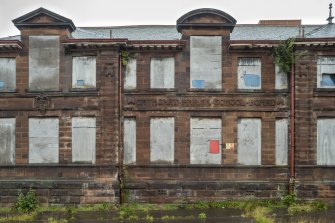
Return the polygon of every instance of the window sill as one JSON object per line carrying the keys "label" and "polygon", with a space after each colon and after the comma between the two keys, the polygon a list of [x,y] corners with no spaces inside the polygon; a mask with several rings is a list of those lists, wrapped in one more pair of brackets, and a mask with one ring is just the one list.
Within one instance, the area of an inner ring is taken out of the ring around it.
{"label": "window sill", "polygon": [[0,93],[18,93],[18,90],[16,89],[11,90],[5,89],[1,90],[0,89]]}
{"label": "window sill", "polygon": [[96,88],[70,88],[69,91],[72,92],[96,92],[100,89]]}
{"label": "window sill", "polygon": [[314,96],[321,96],[330,97],[334,97],[335,93],[335,88],[315,88],[313,92]]}
{"label": "window sill", "polygon": [[261,89],[237,89],[236,91],[239,93],[266,93]]}
{"label": "window sill", "polygon": [[30,93],[47,93],[51,92],[49,93],[58,92],[62,92],[62,89],[48,90],[37,90],[29,89],[25,89],[25,92]]}
{"label": "window sill", "polygon": [[165,88],[167,89],[163,88],[152,88],[147,91],[154,92],[176,92],[176,89],[172,88]]}
{"label": "window sill", "polygon": [[222,92],[222,89],[200,89],[196,88],[198,89],[188,89],[187,92],[210,92],[217,93]]}

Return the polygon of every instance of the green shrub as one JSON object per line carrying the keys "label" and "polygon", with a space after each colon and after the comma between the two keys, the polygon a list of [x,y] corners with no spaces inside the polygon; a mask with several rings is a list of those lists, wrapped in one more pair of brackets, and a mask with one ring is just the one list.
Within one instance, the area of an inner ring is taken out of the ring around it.
{"label": "green shrub", "polygon": [[290,205],[296,204],[297,200],[297,196],[296,193],[292,193],[287,195],[283,197],[282,198],[282,203],[287,206],[292,206]]}
{"label": "green shrub", "polygon": [[35,211],[39,206],[38,198],[37,197],[35,191],[30,188],[28,192],[25,195],[20,189],[18,192],[18,196],[16,201],[14,205],[14,209],[20,212],[27,213],[29,213]]}

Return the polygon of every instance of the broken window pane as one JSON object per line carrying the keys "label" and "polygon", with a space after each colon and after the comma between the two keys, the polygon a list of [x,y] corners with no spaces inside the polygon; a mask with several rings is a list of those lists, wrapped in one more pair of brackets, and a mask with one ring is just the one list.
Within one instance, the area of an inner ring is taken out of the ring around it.
{"label": "broken window pane", "polygon": [[335,57],[329,57],[323,56],[318,58],[317,67],[317,87],[320,88],[335,88]]}
{"label": "broken window pane", "polygon": [[190,43],[190,89],[222,89],[222,40],[221,36],[191,36]]}
{"label": "broken window pane", "polygon": [[59,118],[29,118],[29,163],[58,163],[59,159]]}
{"label": "broken window pane", "polygon": [[59,90],[59,73],[60,51],[60,43],[59,36],[30,36],[29,39],[29,90]]}
{"label": "broken window pane", "polygon": [[15,118],[0,118],[0,165],[4,165],[15,164]]}
{"label": "broken window pane", "polygon": [[209,118],[191,118],[190,129],[191,127],[191,139],[190,156],[190,160],[191,164],[221,164],[222,130],[221,123],[221,119]]}
{"label": "broken window pane", "polygon": [[73,57],[72,72],[72,87],[75,88],[95,88],[96,86],[96,57],[92,56],[86,56],[84,57]]}
{"label": "broken window pane", "polygon": [[125,118],[124,121],[124,163],[127,164],[135,163],[136,161],[136,119],[134,118]]}
{"label": "broken window pane", "polygon": [[260,58],[239,58],[238,63],[238,88],[241,89],[261,89],[261,62]]}
{"label": "broken window pane", "polygon": [[175,66],[175,61],[173,57],[169,57],[167,58],[153,58],[151,59],[150,70],[150,84],[151,88],[174,88],[174,84]]}
{"label": "broken window pane", "polygon": [[317,124],[317,164],[320,165],[335,165],[335,118],[321,118],[323,119],[318,119]]}
{"label": "broken window pane", "polygon": [[125,69],[124,88],[127,89],[136,89],[137,81],[136,73],[137,71],[137,62],[135,58],[130,58],[128,61],[128,62]]}
{"label": "broken window pane", "polygon": [[15,91],[16,85],[16,59],[14,58],[0,58],[0,91]]}
{"label": "broken window pane", "polygon": [[150,123],[150,161],[153,162],[166,162],[173,163],[174,161],[174,118],[151,118]]}
{"label": "broken window pane", "polygon": [[261,119],[255,118],[242,118],[238,120],[238,132],[237,136],[238,140],[238,163],[245,165],[261,165]]}
{"label": "broken window pane", "polygon": [[85,162],[94,164],[96,159],[96,118],[77,117],[73,117],[72,120],[72,162]]}

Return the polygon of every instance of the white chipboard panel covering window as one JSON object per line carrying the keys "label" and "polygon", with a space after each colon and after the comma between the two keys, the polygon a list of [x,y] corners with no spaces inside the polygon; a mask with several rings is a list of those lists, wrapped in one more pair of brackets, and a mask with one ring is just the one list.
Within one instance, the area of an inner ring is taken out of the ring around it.
{"label": "white chipboard panel covering window", "polygon": [[150,84],[151,88],[174,88],[175,70],[175,59],[172,57],[167,57],[165,58],[151,58],[150,69]]}
{"label": "white chipboard panel covering window", "polygon": [[335,88],[335,57],[328,57],[322,56],[324,57],[319,57],[317,63],[317,87],[320,88]]}
{"label": "white chipboard panel covering window", "polygon": [[191,36],[190,41],[190,89],[222,89],[222,36]]}
{"label": "white chipboard panel covering window", "polygon": [[[222,142],[222,128],[221,119],[211,118],[191,118],[190,128],[191,132],[190,161],[191,164],[221,164],[221,157],[222,152],[221,148]],[[211,140],[219,141],[220,148],[218,153],[210,153],[210,144]]]}
{"label": "white chipboard panel covering window", "polygon": [[73,57],[72,70],[72,87],[75,88],[95,88],[96,86],[96,57],[92,56],[85,56],[83,57]]}
{"label": "white chipboard panel covering window", "polygon": [[96,159],[96,118],[92,117],[73,117],[72,120],[72,162],[81,162],[90,163],[94,164]]}
{"label": "white chipboard panel covering window", "polygon": [[127,164],[135,163],[136,161],[136,119],[134,118],[125,118],[124,121],[124,163]]}
{"label": "white chipboard panel covering window", "polygon": [[321,118],[323,119],[318,119],[317,124],[317,164],[320,165],[335,165],[335,118]]}
{"label": "white chipboard panel covering window", "polygon": [[16,59],[14,58],[0,58],[0,91],[15,91],[16,87]]}
{"label": "white chipboard panel covering window", "polygon": [[124,86],[124,88],[128,90],[132,89],[136,89],[137,83],[137,75],[136,77],[137,70],[137,62],[135,58],[130,58],[128,61],[128,62],[125,69]]}
{"label": "white chipboard panel covering window", "polygon": [[261,89],[261,59],[259,58],[239,58],[238,63],[238,88],[241,89]]}
{"label": "white chipboard panel covering window", "polygon": [[29,163],[58,163],[59,159],[59,118],[29,118]]}
{"label": "white chipboard panel covering window", "polygon": [[238,163],[245,165],[261,165],[261,119],[255,118],[242,118],[238,120],[238,135],[237,133],[238,141]]}
{"label": "white chipboard panel covering window", "polygon": [[29,90],[59,90],[59,75],[60,53],[60,41],[59,36],[30,36],[29,39]]}
{"label": "white chipboard panel covering window", "polygon": [[288,161],[288,119],[277,119],[275,124],[276,132],[275,146],[276,154],[276,165],[287,165]]}
{"label": "white chipboard panel covering window", "polygon": [[288,75],[280,69],[280,68],[276,63],[275,66],[275,89],[280,90],[289,88],[288,87]]}
{"label": "white chipboard panel covering window", "polygon": [[150,162],[164,162],[173,163],[174,161],[174,118],[151,118],[150,123]]}
{"label": "white chipboard panel covering window", "polygon": [[15,118],[0,118],[0,165],[8,165],[15,164]]}

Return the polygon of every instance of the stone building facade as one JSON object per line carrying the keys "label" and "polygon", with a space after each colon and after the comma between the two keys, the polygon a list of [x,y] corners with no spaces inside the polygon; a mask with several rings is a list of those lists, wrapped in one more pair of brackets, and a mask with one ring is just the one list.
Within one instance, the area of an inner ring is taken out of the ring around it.
{"label": "stone building facade", "polygon": [[[291,188],[296,190],[300,197],[333,199],[335,187],[335,98],[335,25],[330,21],[325,25],[302,25],[300,20],[261,21],[254,25],[238,25],[233,17],[220,10],[212,9],[197,9],[180,17],[175,26],[75,27],[72,21],[46,9],[41,8],[13,20],[14,25],[21,31],[20,36],[0,38],[0,204],[5,205],[15,201],[18,189],[35,188],[42,202],[49,203],[147,202],[186,202],[194,200],[218,200],[250,197],[269,198],[279,198]],[[300,55],[294,65],[295,98],[294,102],[295,128],[292,132],[291,115],[292,102],[289,77],[274,63],[273,48],[290,38],[295,38],[295,52]]]}

